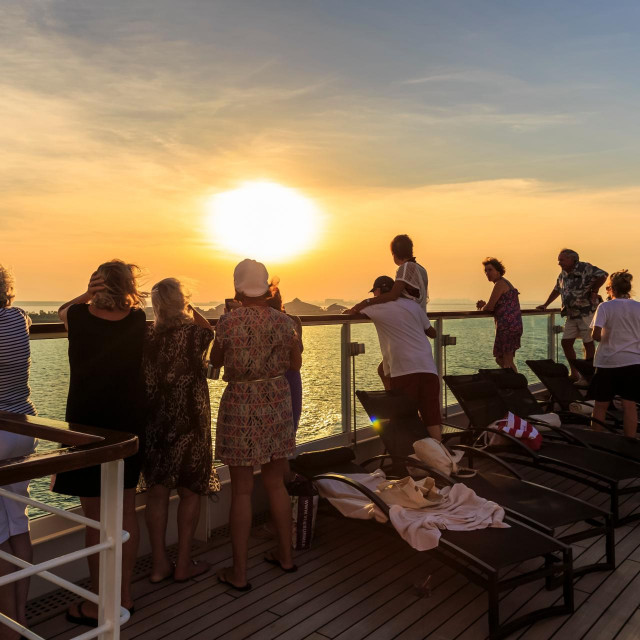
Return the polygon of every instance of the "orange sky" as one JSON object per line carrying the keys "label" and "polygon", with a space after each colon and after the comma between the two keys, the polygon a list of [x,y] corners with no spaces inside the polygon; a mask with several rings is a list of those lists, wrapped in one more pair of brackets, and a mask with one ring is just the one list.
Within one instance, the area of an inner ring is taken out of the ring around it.
{"label": "orange sky", "polygon": [[[640,275],[637,245],[640,196],[633,132],[638,130],[635,89],[611,69],[622,69],[638,52],[637,37],[626,29],[632,22],[621,5],[617,14],[593,6],[589,12],[562,6],[563,20],[533,6],[505,11],[502,3],[487,3],[485,14],[469,3],[464,12],[443,2],[434,13],[423,2],[407,3],[406,13],[374,0],[365,16],[355,4],[328,1],[319,8],[295,3],[195,4],[189,12],[163,0],[80,4],[70,0],[58,3],[14,3],[4,10],[0,49],[4,62],[0,94],[0,232],[2,239],[0,263],[14,269],[20,300],[62,300],[79,294],[98,263],[116,257],[137,263],[145,270],[147,286],[165,276],[189,277],[196,301],[220,300],[232,293],[232,268],[241,256],[230,256],[211,237],[205,219],[207,198],[248,181],[267,180],[295,189],[317,205],[323,225],[312,249],[290,261],[266,265],[280,280],[285,299],[362,298],[377,275],[395,273],[387,245],[396,233],[408,233],[414,240],[416,257],[429,271],[431,298],[486,298],[489,290],[479,261],[489,254],[502,259],[523,301],[543,301],[555,283],[557,250],[566,246],[608,271],[624,268]],[[296,245],[295,230],[285,229],[281,242]]]}

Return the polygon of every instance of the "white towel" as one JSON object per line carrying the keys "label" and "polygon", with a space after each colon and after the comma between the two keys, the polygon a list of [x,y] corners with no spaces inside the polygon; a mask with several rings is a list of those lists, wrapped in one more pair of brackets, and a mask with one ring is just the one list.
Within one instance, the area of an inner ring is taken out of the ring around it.
{"label": "white towel", "polygon": [[[510,525],[503,523],[504,511],[498,504],[479,497],[461,482],[450,487],[443,488],[440,492],[445,498],[440,505],[421,509],[408,509],[395,505],[390,507],[390,521],[400,535],[414,548],[421,551],[435,548],[438,544],[441,529],[464,531],[489,527],[506,528]],[[384,522],[388,519],[369,499],[357,490],[340,481],[323,479],[317,482],[320,495],[328,499],[345,516],[360,519],[375,519],[380,522]],[[347,476],[359,482],[375,493],[377,485],[386,477],[383,471],[377,470],[371,474],[351,474]]]}

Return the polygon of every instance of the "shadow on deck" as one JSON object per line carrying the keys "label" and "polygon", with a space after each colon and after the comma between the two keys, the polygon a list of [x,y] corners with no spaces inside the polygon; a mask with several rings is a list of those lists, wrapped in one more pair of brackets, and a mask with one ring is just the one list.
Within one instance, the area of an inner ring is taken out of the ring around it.
{"label": "shadow on deck", "polygon": [[[263,560],[264,553],[275,545],[272,540],[256,537],[251,540],[249,577],[254,589],[240,594],[217,582],[214,571],[230,563],[231,550],[228,538],[219,537],[200,550],[198,557],[215,565],[211,573],[181,585],[168,581],[152,586],[144,576],[134,584],[136,613],[121,630],[123,640],[185,640],[240,639],[317,640],[401,639],[476,640],[487,638],[487,593],[427,555],[413,551],[399,538],[395,539],[373,526],[367,526],[320,511],[312,550],[297,553],[298,573],[285,574]],[[640,636],[640,521],[616,529],[617,571],[588,574],[575,582],[576,612],[571,616],[546,619],[509,637],[531,640],[557,639],[637,640]],[[504,618],[560,600],[561,590],[546,591],[540,582],[504,593],[501,608]],[[607,499],[582,485],[528,469],[520,469],[526,477],[600,505]],[[60,613],[33,626],[33,630],[48,639],[64,640],[80,632],[72,625]],[[605,556],[603,538],[574,544],[575,566],[591,563]],[[624,515],[640,509],[639,495],[628,496],[621,510]],[[428,597],[419,597],[414,586],[429,576],[431,593]],[[532,566],[518,565],[513,571],[528,571]],[[37,600],[29,604],[37,611]]]}

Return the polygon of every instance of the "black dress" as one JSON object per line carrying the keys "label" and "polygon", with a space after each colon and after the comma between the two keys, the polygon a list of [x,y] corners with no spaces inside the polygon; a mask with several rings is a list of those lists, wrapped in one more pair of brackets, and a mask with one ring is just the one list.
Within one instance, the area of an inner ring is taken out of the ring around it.
{"label": "black dress", "polygon": [[[67,317],[69,346],[70,381],[66,412],[66,421],[142,435],[144,418],[141,372],[141,362],[146,319],[144,311],[135,308],[122,320],[114,321],[102,319],[90,314],[88,304],[79,304],[70,306]],[[53,489],[57,493],[82,497],[98,497],[100,493],[100,465],[58,474]],[[125,459],[124,484],[125,489],[135,488],[138,484],[141,460],[140,453]],[[139,451],[144,450],[141,442]]]}
{"label": "black dress", "polygon": [[148,408],[142,478],[146,486],[161,485],[171,489],[183,487],[204,496],[220,489],[218,476],[212,468],[212,448],[210,400],[205,368],[205,358],[214,335],[212,331],[189,322],[180,326],[161,330],[154,328],[148,329],[143,358],[143,374]]}

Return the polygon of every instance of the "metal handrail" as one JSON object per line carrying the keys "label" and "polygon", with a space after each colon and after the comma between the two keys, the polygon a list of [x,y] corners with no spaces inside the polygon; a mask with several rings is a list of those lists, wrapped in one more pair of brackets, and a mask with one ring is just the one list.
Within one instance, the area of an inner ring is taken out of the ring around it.
{"label": "metal handrail", "polygon": [[[76,635],[77,640],[99,637],[105,640],[118,640],[120,626],[128,620],[130,613],[120,603],[122,543],[129,539],[129,534],[122,530],[124,459],[136,453],[138,448],[138,438],[131,434],[0,411],[0,429],[21,435],[47,440],[63,446],[56,451],[33,453],[26,456],[0,460],[0,485],[7,485],[43,476],[101,464],[100,522],[96,521],[14,493],[4,488],[0,488],[0,495],[44,510],[100,530],[100,540],[98,544],[68,553],[33,565],[0,549],[0,558],[17,566],[18,570],[0,578],[0,586],[31,576],[37,575],[99,606],[98,628]],[[95,554],[100,554],[100,585],[98,595],[51,573],[49,569]],[[0,622],[31,640],[43,640],[39,635],[0,613]]]}
{"label": "metal handrail", "polygon": [[[369,318],[363,314],[324,314],[320,315],[298,315],[304,326],[356,324],[371,322]],[[447,320],[471,318],[490,318],[494,315],[490,313],[470,310],[468,311],[441,311],[428,313],[430,320]],[[57,337],[61,334],[67,334],[63,323],[33,323],[30,328],[30,334],[44,337]],[[532,309],[521,309],[522,316],[536,316],[560,313],[560,309],[553,308],[544,310]],[[208,319],[210,324],[215,327],[218,319]],[[146,323],[151,324],[152,320]]]}

